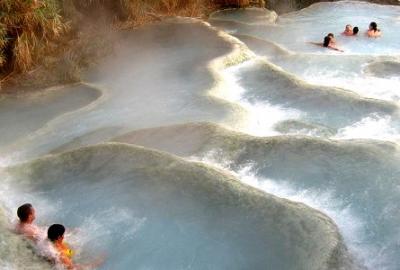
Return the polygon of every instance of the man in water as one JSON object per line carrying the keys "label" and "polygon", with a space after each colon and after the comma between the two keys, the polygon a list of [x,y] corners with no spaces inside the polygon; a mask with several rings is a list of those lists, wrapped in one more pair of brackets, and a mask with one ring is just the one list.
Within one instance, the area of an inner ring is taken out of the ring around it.
{"label": "man in water", "polygon": [[78,265],[74,263],[72,258],[74,253],[64,241],[65,227],[60,224],[54,224],[49,227],[47,234],[47,239],[42,242],[39,247],[42,254],[45,257],[51,262],[55,264],[61,265],[69,270],[88,269],[93,269],[99,267],[103,263],[104,259],[102,258],[99,259],[94,263],[86,265]]}
{"label": "man in water", "polygon": [[352,36],[353,34],[353,30],[351,25],[349,24],[347,25],[346,26],[344,32],[342,34],[346,36]]}
{"label": "man in water", "polygon": [[375,22],[371,22],[369,26],[369,30],[367,32],[367,36],[370,37],[375,37],[373,38],[379,37],[381,36],[381,32],[380,29],[377,28],[377,23]]}
{"label": "man in water", "polygon": [[43,238],[43,230],[41,230],[38,226],[33,223],[36,217],[35,212],[35,210],[31,204],[27,203],[20,206],[17,211],[17,215],[20,221],[16,224],[15,229],[16,233],[23,235],[29,239],[32,240],[36,242],[40,240],[40,238]]}
{"label": "man in water", "polygon": [[353,35],[357,35],[359,31],[359,29],[357,26],[353,28]]}

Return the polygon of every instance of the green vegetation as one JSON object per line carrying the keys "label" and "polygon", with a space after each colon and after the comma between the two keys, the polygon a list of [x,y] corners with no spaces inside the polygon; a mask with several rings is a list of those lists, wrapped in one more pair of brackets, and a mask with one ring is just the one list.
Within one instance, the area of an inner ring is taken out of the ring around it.
{"label": "green vegetation", "polygon": [[84,12],[90,10],[91,13],[97,13],[101,10],[106,10],[113,18],[120,22],[128,22],[133,25],[137,25],[151,21],[161,16],[169,16],[173,15],[188,16],[201,16],[207,7],[213,1],[209,0],[81,0],[77,5],[77,0],[75,5],[79,10]]}
{"label": "green vegetation", "polygon": [[42,2],[31,0],[1,0],[0,3],[0,50],[0,66],[3,71],[11,71],[24,72],[29,70],[47,50],[51,48],[50,43],[67,30],[67,24],[63,23],[59,11],[58,3],[54,0],[47,0]]}

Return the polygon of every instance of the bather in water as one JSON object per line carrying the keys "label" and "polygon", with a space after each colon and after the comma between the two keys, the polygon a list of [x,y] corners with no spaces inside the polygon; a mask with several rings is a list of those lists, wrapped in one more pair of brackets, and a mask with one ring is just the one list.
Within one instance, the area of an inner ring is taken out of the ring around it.
{"label": "bather in water", "polygon": [[309,43],[312,44],[320,46],[333,50],[337,51],[344,52],[343,50],[338,48],[336,45],[336,41],[334,37],[334,34],[330,33],[328,35],[324,37],[324,39],[323,43],[319,43],[311,42]]}
{"label": "bather in water", "polygon": [[349,24],[347,24],[343,33],[341,34],[347,36],[352,36],[353,34],[353,30],[351,25]]}
{"label": "bather in water", "polygon": [[44,239],[40,244],[40,249],[42,252],[44,257],[52,263],[56,265],[59,265],[69,270],[88,269],[94,269],[99,267],[103,262],[102,258],[95,262],[91,264],[83,265],[78,265],[73,261],[74,251],[65,243],[64,239],[64,235],[66,230],[64,226],[60,224],[54,224],[49,227],[47,234],[47,239]]}
{"label": "bather in water", "polygon": [[369,30],[367,31],[367,35],[368,37],[372,37],[376,38],[381,36],[381,31],[378,27],[376,22],[371,22],[369,26]]}
{"label": "bather in water", "polygon": [[36,215],[35,210],[31,204],[27,203],[20,206],[17,211],[17,215],[19,219],[19,220],[15,227],[15,232],[24,236],[28,239],[37,242],[43,238],[44,233],[42,229],[35,224],[34,223],[35,218],[36,220]]}

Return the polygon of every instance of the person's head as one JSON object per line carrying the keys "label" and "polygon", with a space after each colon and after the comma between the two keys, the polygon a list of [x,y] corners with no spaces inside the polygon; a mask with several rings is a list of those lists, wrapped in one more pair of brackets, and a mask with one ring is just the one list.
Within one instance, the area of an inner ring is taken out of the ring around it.
{"label": "person's head", "polygon": [[353,35],[357,35],[359,31],[359,28],[358,27],[354,27],[353,30]]}
{"label": "person's head", "polygon": [[369,26],[369,30],[377,31],[378,30],[377,25],[377,23],[375,22],[371,22]]}
{"label": "person's head", "polygon": [[328,47],[330,44],[332,37],[331,38],[329,35],[325,37],[324,36],[323,47]]}
{"label": "person's head", "polygon": [[59,224],[54,224],[50,226],[47,233],[48,238],[51,242],[55,242],[61,240],[61,242],[64,238],[65,228],[63,225]]}
{"label": "person's head", "polygon": [[35,215],[35,211],[32,205],[28,203],[21,205],[17,210],[17,215],[20,220],[21,223],[31,223],[35,220],[36,216]]}
{"label": "person's head", "polygon": [[352,30],[352,26],[349,24],[347,24],[345,28],[345,32],[351,32]]}

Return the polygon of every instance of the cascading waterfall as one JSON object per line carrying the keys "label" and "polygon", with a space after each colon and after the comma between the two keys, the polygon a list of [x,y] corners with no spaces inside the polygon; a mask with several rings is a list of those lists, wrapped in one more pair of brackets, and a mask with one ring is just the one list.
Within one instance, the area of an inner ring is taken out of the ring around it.
{"label": "cascading waterfall", "polygon": [[[118,52],[87,72],[83,82],[16,97],[7,95],[0,100],[0,269],[47,269],[52,267],[35,254],[35,247],[10,231],[15,218],[16,207],[30,201],[37,210],[37,221],[42,227],[56,222],[77,229],[67,235],[68,242],[77,252],[76,261],[86,261],[104,252],[107,258],[101,269],[268,269],[279,270],[364,269],[395,270],[399,268],[400,176],[400,132],[399,97],[400,45],[396,36],[400,22],[400,8],[352,1],[315,4],[308,8],[279,16],[274,12],[262,9],[226,10],[212,14],[208,22],[184,18],[177,18],[118,34]],[[320,40],[329,32],[336,33],[338,45],[346,52],[329,51],[307,43]],[[369,39],[363,34],[370,21],[377,21],[384,34],[380,39]],[[339,34],[348,23],[361,28],[358,37],[344,37]]]}

